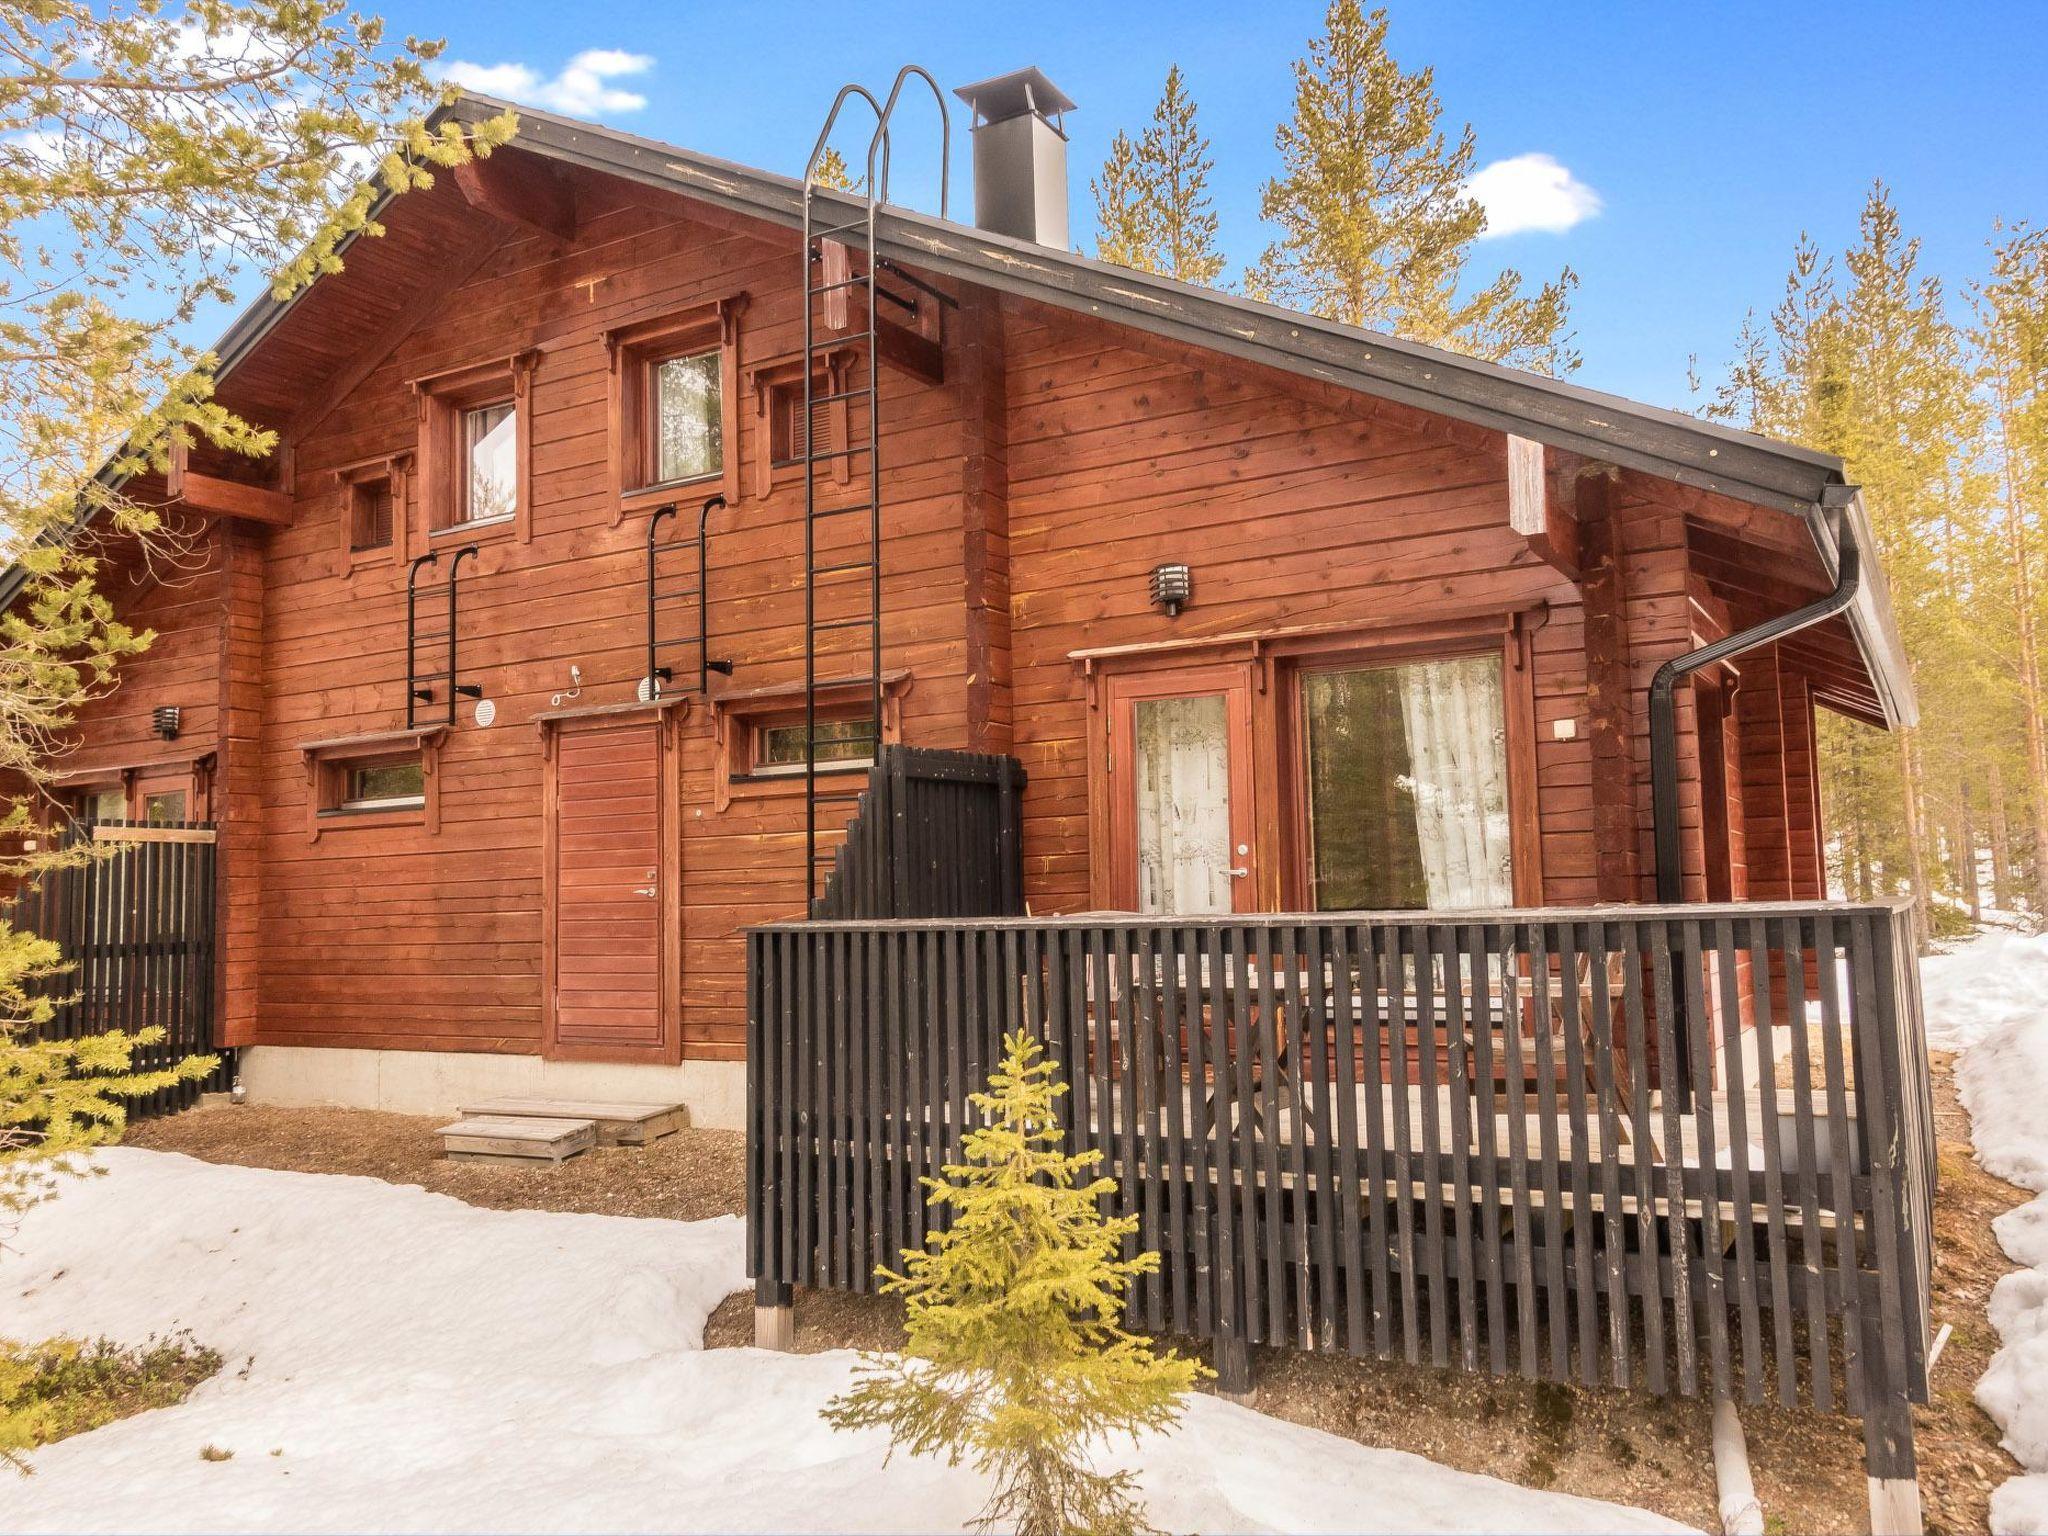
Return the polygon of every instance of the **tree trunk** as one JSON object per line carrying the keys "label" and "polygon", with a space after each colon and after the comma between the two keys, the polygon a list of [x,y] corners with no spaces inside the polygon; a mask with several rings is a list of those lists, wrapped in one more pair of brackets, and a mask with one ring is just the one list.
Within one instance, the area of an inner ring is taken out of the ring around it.
{"label": "tree trunk", "polygon": [[2012,876],[2008,820],[2000,767],[1995,757],[1988,764],[1988,788],[1994,905],[2003,910],[2010,910],[2013,903]]}
{"label": "tree trunk", "polygon": [[1957,873],[1960,893],[1965,901],[1972,922],[1982,922],[1982,904],[1978,865],[1978,852],[1969,781],[1965,777],[1958,786],[1955,827]]}
{"label": "tree trunk", "polygon": [[2005,448],[2006,513],[2014,595],[2021,699],[2025,722],[2029,792],[2035,836],[2033,912],[2037,928],[2048,921],[2048,733],[2044,733],[2043,706],[2039,663],[2036,648],[2030,551],[2014,461],[2006,394],[2002,384],[1998,393],[2000,426]]}

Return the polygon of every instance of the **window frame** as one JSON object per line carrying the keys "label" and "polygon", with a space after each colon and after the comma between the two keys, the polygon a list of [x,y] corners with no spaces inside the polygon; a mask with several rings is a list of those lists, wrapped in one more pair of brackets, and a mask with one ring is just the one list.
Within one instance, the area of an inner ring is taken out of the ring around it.
{"label": "window frame", "polygon": [[[459,539],[465,542],[509,538],[528,543],[532,536],[532,380],[542,353],[536,347],[509,356],[411,380],[418,404],[418,510],[423,548],[440,539]],[[467,504],[469,464],[463,429],[471,411],[509,403],[514,414],[514,506],[511,514],[466,522],[458,517]]]}
{"label": "window frame", "polygon": [[[741,497],[741,424],[739,410],[739,326],[748,295],[738,293],[604,331],[602,338],[607,354],[612,523],[616,527],[629,512],[650,511],[688,488],[717,489],[732,503]],[[718,357],[721,458],[718,470],[674,481],[657,481],[657,449],[652,429],[655,374],[662,362],[715,353]]]}
{"label": "window frame", "polygon": [[[800,462],[788,462],[778,452],[778,415],[783,402],[801,386],[803,365],[801,353],[783,354],[748,367],[745,383],[755,417],[752,450],[756,496],[770,496],[779,481],[801,476]],[[857,348],[841,347],[822,355],[813,368],[814,386],[820,394],[843,396],[854,384],[859,353]],[[852,419],[849,400],[839,397],[826,406],[835,449],[845,450],[850,438]],[[851,481],[854,455],[841,451],[828,465],[833,482],[844,485]]]}
{"label": "window frame", "polygon": [[[353,576],[358,570],[403,564],[407,556],[411,516],[410,497],[415,453],[406,449],[345,465],[334,470],[337,493],[337,552],[340,574]],[[392,502],[391,537],[388,545],[357,549],[354,540],[359,488],[382,481],[388,484]]]}
{"label": "window frame", "polygon": [[[722,812],[736,799],[802,794],[805,776],[801,764],[761,771],[755,766],[760,731],[803,720],[803,685],[798,681],[710,695],[714,746],[713,809]],[[820,681],[817,692],[820,721],[866,717],[873,696],[866,682]],[[899,670],[883,674],[880,745],[895,744],[902,739],[902,703],[915,681],[911,671]],[[869,773],[873,758],[818,765],[820,777]]]}
{"label": "window frame", "polygon": [[[306,773],[308,839],[317,843],[326,833],[416,826],[431,835],[440,831],[440,751],[448,735],[445,725],[427,728],[303,742],[298,745]],[[419,800],[398,803],[350,805],[346,799],[351,771],[414,760],[420,763],[423,788]]]}

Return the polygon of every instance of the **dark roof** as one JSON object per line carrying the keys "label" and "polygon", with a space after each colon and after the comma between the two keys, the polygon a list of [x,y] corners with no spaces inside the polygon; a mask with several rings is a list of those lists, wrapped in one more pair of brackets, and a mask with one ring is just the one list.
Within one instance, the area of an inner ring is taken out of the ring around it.
{"label": "dark roof", "polygon": [[[1545,376],[1490,363],[1238,296],[1096,261],[1084,256],[888,204],[877,215],[879,252],[933,272],[1122,323],[1143,331],[1416,407],[1809,520],[1824,568],[1833,575],[1836,530],[1862,547],[1866,574],[1878,566],[1860,504],[1833,524],[1818,514],[1823,492],[1845,482],[1841,459]],[[647,185],[792,228],[802,224],[801,182],[642,137],[466,92],[434,115],[433,121],[479,122],[512,107],[519,115],[517,150]],[[1911,724],[1918,710],[1883,584],[1866,576],[1865,594],[1848,616],[1889,719]],[[214,349],[225,380],[296,301],[264,298],[241,315]],[[10,598],[18,577],[0,582],[0,601]],[[847,198],[849,219],[865,206]]]}

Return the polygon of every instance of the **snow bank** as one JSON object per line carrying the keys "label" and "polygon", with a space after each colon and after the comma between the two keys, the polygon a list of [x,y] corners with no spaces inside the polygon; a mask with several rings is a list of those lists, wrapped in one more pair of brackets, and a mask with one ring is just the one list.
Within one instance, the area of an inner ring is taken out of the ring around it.
{"label": "snow bank", "polygon": [[[1957,1069],[1958,1093],[1971,1116],[1973,1141],[1979,1161],[1988,1171],[2024,1188],[2048,1192],[2048,937],[1994,933],[1922,964],[1929,1041],[1935,1048],[1964,1051]],[[1977,1403],[2002,1429],[2002,1443],[2028,1471],[1993,1492],[1990,1526],[1998,1536],[2048,1532],[2048,1193],[2043,1194],[1997,1219],[1992,1226],[2005,1253],[2024,1268],[1999,1280],[1987,1310],[2002,1345],[1974,1390]]]}
{"label": "snow bank", "polygon": [[[0,1255],[0,1327],[12,1335],[103,1334],[129,1339],[184,1326],[228,1357],[225,1370],[186,1401],[44,1449],[33,1480],[0,1482],[0,1529],[87,1531],[874,1531],[959,1529],[980,1509],[983,1491],[968,1471],[887,1453],[880,1434],[832,1432],[817,1410],[851,1379],[850,1353],[803,1357],[700,1348],[708,1310],[743,1284],[741,1225],[732,1218],[696,1223],[471,1208],[449,1198],[369,1180],[217,1166],[171,1155],[117,1148],[104,1154],[108,1177],[74,1185],[27,1217],[11,1255]],[[1522,1488],[1340,1439],[1202,1396],[1177,1434],[1153,1438],[1118,1459],[1139,1469],[1154,1521],[1178,1531],[1663,1531],[1683,1529],[1644,1511]],[[234,1452],[227,1462],[201,1460],[207,1444]]]}
{"label": "snow bank", "polygon": [[2048,935],[1989,932],[1954,950],[1924,959],[1921,968],[1929,1043],[1935,1050],[1965,1051],[1992,1031],[2039,1013],[2048,1003]]}

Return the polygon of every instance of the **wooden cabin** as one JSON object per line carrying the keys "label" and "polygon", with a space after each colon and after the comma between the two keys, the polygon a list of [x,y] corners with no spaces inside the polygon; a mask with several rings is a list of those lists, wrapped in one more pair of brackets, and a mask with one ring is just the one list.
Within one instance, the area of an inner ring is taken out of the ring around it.
{"label": "wooden cabin", "polygon": [[[218,1038],[253,1096],[437,1112],[497,1091],[685,1099],[701,1124],[749,1126],[758,1188],[795,1196],[788,1128],[748,1099],[749,1018],[772,1058],[796,996],[773,997],[881,747],[1006,763],[996,841],[954,841],[928,857],[1003,888],[970,905],[921,912],[840,905],[842,918],[1028,917],[1028,954],[1078,953],[1070,996],[1082,1016],[1128,994],[1088,956],[1137,954],[1131,928],[1078,914],[1137,914],[1146,946],[1181,946],[1170,973],[1273,985],[1215,925],[1304,954],[1327,913],[1377,912],[1413,980],[1419,953],[1491,955],[1498,1012],[1540,1009],[1534,976],[1604,975],[1624,952],[1719,945],[1726,981],[1557,984],[1617,1020],[1626,997],[1645,1114],[1664,1059],[1740,1108],[1833,978],[1814,717],[1823,707],[1878,726],[1911,722],[1914,701],[1862,507],[1836,459],[1603,394],[1074,255],[1049,81],[976,88],[977,202],[988,228],[818,191],[682,149],[523,109],[513,146],[392,202],[386,232],[289,303],[259,303],[222,340],[219,398],[281,441],[254,465],[194,452],[164,487],[190,558],[146,568],[111,549],[122,616],[160,637],[88,714],[62,769],[69,809],[81,815],[209,822],[217,832]],[[1862,909],[1839,914],[1857,975],[1917,1020],[1892,926]],[[766,1306],[825,1273],[861,1274],[798,1220],[795,1248],[756,1244]],[[1448,1042],[1409,1034],[1328,1059],[1421,1083],[1456,1072]],[[1695,1181],[1727,1161],[1674,1118],[1657,1156]],[[1727,1380],[1727,1326],[1706,1329],[1671,1381]],[[1854,1351],[1879,1323],[1853,1278],[1812,1321],[1850,1312]],[[1690,929],[1588,927],[1704,908]],[[1921,1353],[1898,1361],[1891,1388],[1924,1390]],[[1504,1066],[1484,1075],[1510,1088],[1566,1092]],[[1911,1034],[1886,1037],[1912,1100]],[[1094,1070],[1130,1059],[1119,1047],[1079,1049]],[[501,104],[465,97],[446,110],[475,121]]]}
{"label": "wooden cabin", "polygon": [[[123,617],[160,637],[85,720],[62,770],[72,809],[219,824],[222,1029],[254,1094],[431,1109],[489,1087],[663,1078],[707,1121],[737,1123],[744,1068],[744,927],[803,913],[804,466],[785,463],[802,436],[799,186],[626,135],[523,110],[516,146],[384,209],[385,237],[352,243],[344,268],[285,305],[262,301],[223,339],[220,399],[282,439],[261,464],[194,458],[172,490],[191,557],[109,574]],[[1841,616],[1699,674],[1679,690],[1677,754],[1685,899],[1817,899],[1824,894],[1813,714],[1823,706],[1878,724],[1910,717],[1912,698],[1857,505],[1819,510],[1843,477],[1835,460],[1614,398],[889,207],[879,214],[881,255],[907,272],[880,365],[882,737],[891,742],[1012,755],[1024,766],[1022,868],[1030,911],[1256,912],[1629,902],[1654,895],[1648,684],[1663,661],[1826,594],[1845,546],[1864,551],[1860,599]],[[853,729],[870,710],[864,630],[819,648],[819,720]],[[650,515],[673,505],[654,537],[658,663],[675,673],[647,703]],[[820,398],[867,371],[859,341],[818,357]],[[821,443],[861,430],[857,400],[814,407]],[[857,503],[868,475],[852,449],[818,494]],[[860,774],[859,742],[822,748],[821,778]],[[1158,569],[1185,567],[1189,597],[1155,601]],[[861,552],[861,531],[820,526],[821,548]],[[160,706],[181,711],[174,739],[152,728]]]}

